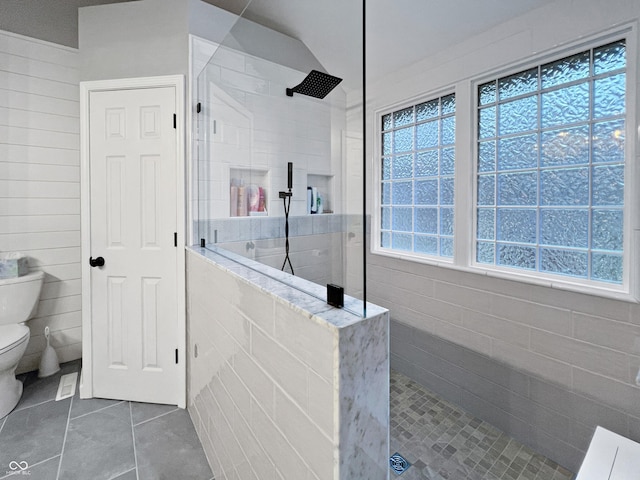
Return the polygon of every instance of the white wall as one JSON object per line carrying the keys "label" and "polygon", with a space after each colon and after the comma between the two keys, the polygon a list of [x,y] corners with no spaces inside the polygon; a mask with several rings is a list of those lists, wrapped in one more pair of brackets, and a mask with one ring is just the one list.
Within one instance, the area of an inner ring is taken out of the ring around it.
{"label": "white wall", "polygon": [[26,352],[18,368],[19,372],[37,369],[45,342],[43,329],[47,324],[52,332],[52,342],[62,362],[81,357],[80,268],[80,225],[78,56],[77,50],[6,32],[0,31],[0,175],[0,252],[20,251],[28,254],[31,268],[47,272],[38,311],[30,322],[31,339]]}
{"label": "white wall", "polygon": [[75,48],[78,48],[78,20],[77,11],[79,7],[86,5],[94,5],[128,0],[61,0],[45,2],[41,0],[1,0],[0,5],[0,29],[11,32]]}
{"label": "white wall", "polygon": [[139,1],[80,8],[79,13],[78,27],[80,59],[80,81],[181,74],[188,75],[188,0],[142,0]]}
{"label": "white wall", "polygon": [[[636,431],[633,435],[639,438],[640,388],[633,383],[640,364],[640,306],[636,303],[615,300],[494,278],[375,255],[370,255],[369,300],[389,308],[393,319],[446,339],[572,391],[585,395],[635,418]],[[473,162],[471,126],[473,121],[472,78],[522,62],[529,57],[604,32],[617,25],[637,20],[640,16],[640,4],[635,0],[584,0],[579,1],[558,1],[478,35],[394,74],[368,88],[370,112],[417,96],[447,88],[455,88],[458,98],[458,138],[464,138],[467,143],[458,144],[455,162]],[[638,56],[629,58],[629,78],[637,78]],[[640,99],[638,85],[634,85],[632,99]],[[628,145],[637,149],[636,138],[627,138]],[[367,148],[374,155],[371,139]],[[633,48],[637,42],[635,36],[630,43]]]}

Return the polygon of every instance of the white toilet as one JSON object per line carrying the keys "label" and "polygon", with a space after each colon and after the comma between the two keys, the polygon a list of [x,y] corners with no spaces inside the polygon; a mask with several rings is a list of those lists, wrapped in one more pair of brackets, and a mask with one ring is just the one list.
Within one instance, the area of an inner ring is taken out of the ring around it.
{"label": "white toilet", "polygon": [[15,378],[15,371],[26,349],[30,336],[30,330],[24,323],[31,317],[37,306],[44,277],[44,272],[34,272],[23,276],[5,279],[0,279],[0,419],[10,413],[17,404],[22,394],[23,384]]}

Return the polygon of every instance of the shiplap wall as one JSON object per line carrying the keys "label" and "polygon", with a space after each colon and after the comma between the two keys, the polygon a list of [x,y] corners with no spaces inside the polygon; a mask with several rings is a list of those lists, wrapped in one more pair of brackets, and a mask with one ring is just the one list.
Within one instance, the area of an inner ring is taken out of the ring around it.
{"label": "shiplap wall", "polygon": [[31,339],[17,372],[36,370],[46,343],[43,333],[46,325],[52,330],[51,340],[61,362],[81,358],[80,212],[79,121],[79,82],[77,50],[6,32],[0,30],[0,252],[20,251],[28,255],[31,269],[47,272],[37,312],[28,324],[31,329]]}

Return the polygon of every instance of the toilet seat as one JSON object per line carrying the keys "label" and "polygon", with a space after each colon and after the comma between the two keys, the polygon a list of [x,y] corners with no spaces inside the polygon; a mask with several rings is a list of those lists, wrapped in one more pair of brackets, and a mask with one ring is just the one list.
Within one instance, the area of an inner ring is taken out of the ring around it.
{"label": "toilet seat", "polygon": [[9,325],[0,326],[0,355],[4,354],[22,343],[28,338],[30,331],[26,325],[22,324],[13,324]]}

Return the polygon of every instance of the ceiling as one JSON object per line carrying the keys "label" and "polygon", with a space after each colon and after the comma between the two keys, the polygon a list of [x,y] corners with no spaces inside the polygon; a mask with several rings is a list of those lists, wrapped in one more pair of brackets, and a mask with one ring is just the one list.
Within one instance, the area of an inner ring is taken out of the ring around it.
{"label": "ceiling", "polygon": [[[467,38],[487,30],[507,20],[556,0],[370,0],[366,2],[367,56],[367,77],[369,81],[374,81],[393,71],[403,68]],[[361,82],[362,2],[350,0],[251,0],[244,14],[246,18],[302,41],[312,52],[329,73],[344,78],[344,87],[348,89],[357,87]],[[204,0],[209,3],[237,14],[241,12],[248,0]]]}
{"label": "ceiling", "polygon": [[[469,37],[487,30],[509,19],[557,0],[366,0],[367,58],[367,80],[374,82],[390,73],[428,57]],[[364,0],[205,0],[208,3],[256,22],[302,41],[329,73],[345,79],[342,85],[347,91],[361,86],[362,70],[362,7]],[[62,1],[26,0],[0,0],[0,28],[77,48],[77,7],[131,1],[127,0],[66,0]]]}

